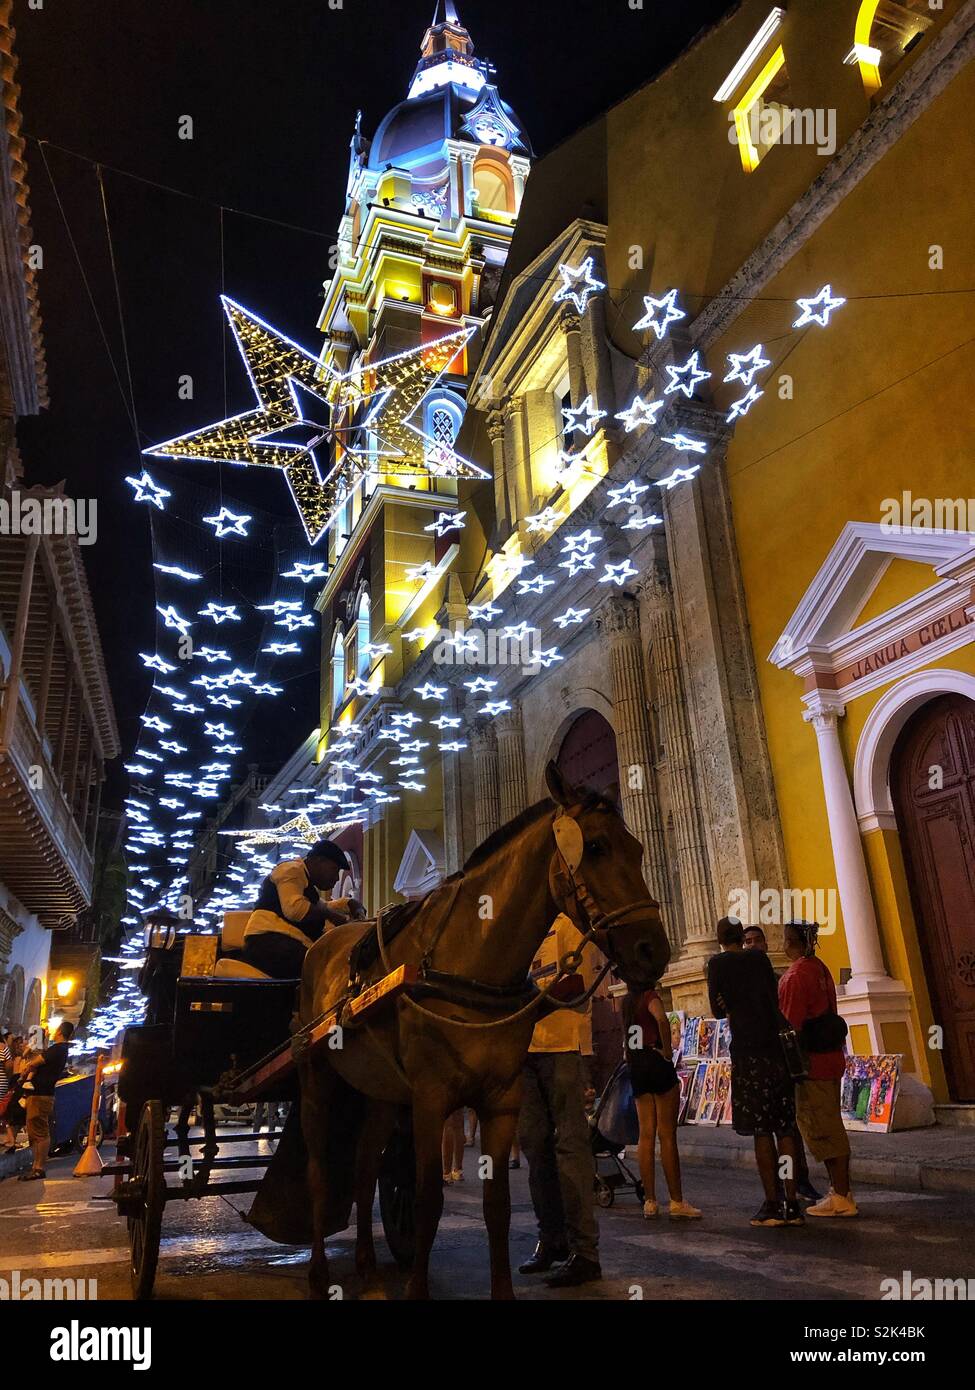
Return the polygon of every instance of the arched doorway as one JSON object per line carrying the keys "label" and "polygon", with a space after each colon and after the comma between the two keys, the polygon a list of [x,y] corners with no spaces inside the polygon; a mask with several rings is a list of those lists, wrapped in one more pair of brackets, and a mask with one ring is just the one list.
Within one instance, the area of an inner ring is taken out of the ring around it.
{"label": "arched doorway", "polygon": [[558,768],[572,784],[603,792],[618,786],[619,774],[615,733],[607,720],[597,711],[589,709],[579,714],[564,736],[556,760]]}
{"label": "arched doorway", "polygon": [[975,703],[961,694],[945,694],[928,701],[911,715],[894,744],[890,765],[890,787],[935,1018],[944,1031],[944,1064],[953,1101],[975,1101]]}

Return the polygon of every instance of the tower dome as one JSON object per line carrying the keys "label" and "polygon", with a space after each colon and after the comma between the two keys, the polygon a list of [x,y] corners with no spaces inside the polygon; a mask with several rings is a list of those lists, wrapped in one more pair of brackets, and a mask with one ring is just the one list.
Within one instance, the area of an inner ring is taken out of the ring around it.
{"label": "tower dome", "polygon": [[460,21],[453,0],[438,0],[432,23],[422,38],[420,58],[406,99],[393,108],[380,123],[370,145],[367,167],[379,171],[389,166],[425,172],[446,159],[445,142],[451,138],[531,156],[531,148],[524,126],[512,108],[503,101],[490,79],[493,71],[489,64],[475,57],[472,37]]}

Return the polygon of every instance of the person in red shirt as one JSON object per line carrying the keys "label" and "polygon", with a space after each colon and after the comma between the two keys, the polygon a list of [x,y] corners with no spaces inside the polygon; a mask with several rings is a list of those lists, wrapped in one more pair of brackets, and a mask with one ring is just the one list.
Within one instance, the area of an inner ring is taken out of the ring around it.
{"label": "person in red shirt", "polygon": [[827,967],[815,954],[819,928],[815,923],[795,922],[784,925],[784,950],[792,963],[778,984],[780,1009],[798,1035],[808,1058],[808,1078],[796,1085],[796,1118],[806,1146],[816,1159],[825,1163],[832,1184],[827,1198],[807,1208],[806,1215],[814,1217],[850,1217],[858,1215],[850,1184],[850,1144],[841,1116],[840,1089],[845,1067],[845,1055],[841,1045],[829,1045],[845,1030],[838,1016],[835,985]]}

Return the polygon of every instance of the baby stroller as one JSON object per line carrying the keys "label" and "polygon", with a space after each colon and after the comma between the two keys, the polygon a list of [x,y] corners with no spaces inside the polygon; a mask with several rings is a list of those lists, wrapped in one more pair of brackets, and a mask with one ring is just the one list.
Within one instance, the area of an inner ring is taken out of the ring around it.
{"label": "baby stroller", "polygon": [[623,1159],[627,1144],[635,1144],[639,1137],[639,1126],[627,1064],[624,1060],[614,1071],[589,1117],[591,1147],[596,1167],[594,1190],[595,1200],[600,1207],[607,1208],[613,1205],[617,1188],[632,1188],[641,1206],[644,1199],[644,1189],[641,1181]]}

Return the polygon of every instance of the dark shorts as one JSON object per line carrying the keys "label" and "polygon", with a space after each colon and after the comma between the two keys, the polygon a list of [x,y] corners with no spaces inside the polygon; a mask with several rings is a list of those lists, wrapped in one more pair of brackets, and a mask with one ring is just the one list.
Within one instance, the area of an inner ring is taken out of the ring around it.
{"label": "dark shorts", "polygon": [[788,1137],[796,1135],[795,1086],[781,1057],[745,1053],[732,1056],[731,1099],[733,1129],[740,1135]]}
{"label": "dark shorts", "polygon": [[670,1059],[654,1049],[647,1049],[643,1052],[630,1052],[627,1057],[630,1076],[634,1097],[645,1095],[665,1095],[679,1084],[677,1073]]}
{"label": "dark shorts", "polygon": [[243,954],[245,961],[273,978],[285,980],[300,979],[307,947],[295,938],[279,932],[267,931],[245,937]]}

